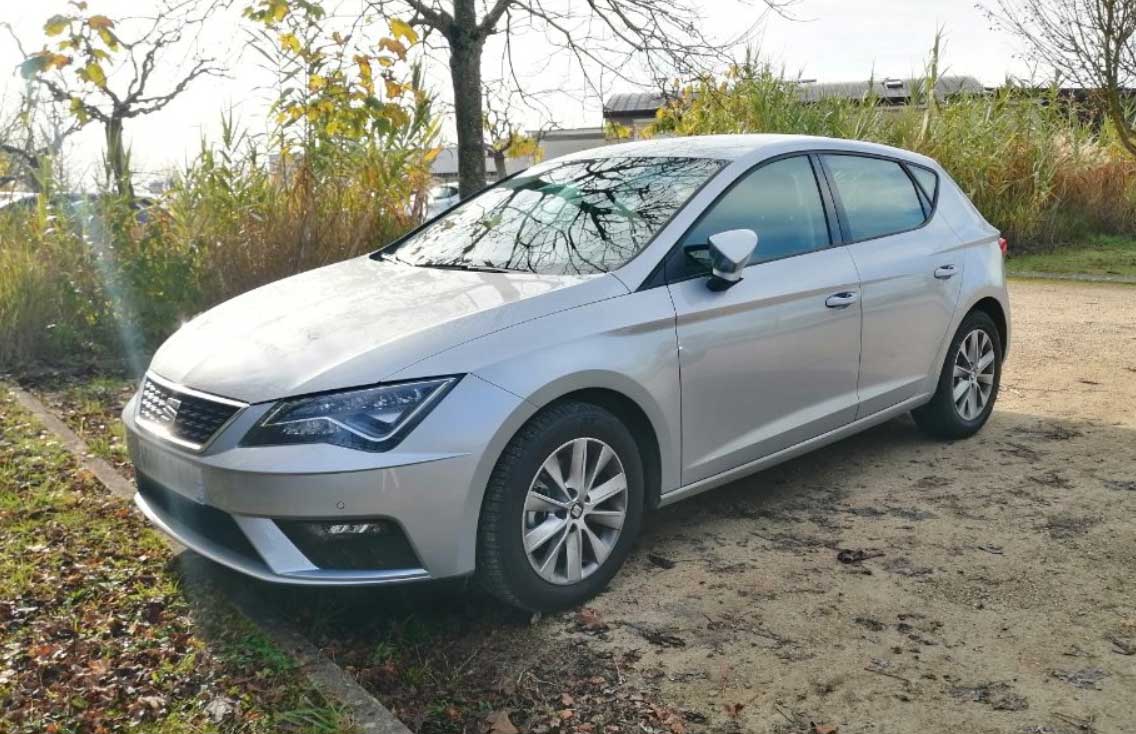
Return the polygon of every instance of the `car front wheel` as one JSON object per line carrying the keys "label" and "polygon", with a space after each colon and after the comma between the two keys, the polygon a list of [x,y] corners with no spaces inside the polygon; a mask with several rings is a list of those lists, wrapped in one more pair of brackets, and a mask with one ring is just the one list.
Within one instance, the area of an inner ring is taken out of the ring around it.
{"label": "car front wheel", "polygon": [[981,311],[973,311],[964,318],[950,345],[932,401],[911,412],[919,428],[933,436],[951,440],[969,437],[978,431],[989,418],[998,394],[1002,366],[1003,348],[999,331],[989,315]]}
{"label": "car front wheel", "polygon": [[561,609],[581,603],[603,589],[623,564],[639,532],[643,508],[644,480],[638,445],[624,424],[608,410],[587,402],[567,402],[549,407],[530,420],[509,443],[493,472],[483,504],[478,533],[477,577],[486,590],[511,605],[534,611]]}

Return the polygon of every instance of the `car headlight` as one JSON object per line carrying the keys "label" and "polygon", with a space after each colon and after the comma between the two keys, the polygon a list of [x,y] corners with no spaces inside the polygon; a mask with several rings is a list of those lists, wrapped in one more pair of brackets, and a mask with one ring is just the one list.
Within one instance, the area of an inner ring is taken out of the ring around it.
{"label": "car headlight", "polygon": [[256,446],[325,443],[369,451],[385,451],[396,445],[440,400],[460,379],[457,375],[318,395],[282,401],[272,408],[240,442],[245,446]]}

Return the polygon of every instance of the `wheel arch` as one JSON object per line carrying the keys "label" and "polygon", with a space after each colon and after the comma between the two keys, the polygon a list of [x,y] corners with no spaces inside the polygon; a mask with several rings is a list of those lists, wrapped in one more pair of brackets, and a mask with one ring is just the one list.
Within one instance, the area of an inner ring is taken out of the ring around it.
{"label": "wheel arch", "polygon": [[477,473],[477,483],[483,490],[476,499],[479,510],[484,496],[484,490],[507,445],[528,422],[551,406],[574,400],[592,403],[611,411],[626,424],[637,444],[644,464],[645,496],[646,509],[657,508],[665,484],[677,482],[677,459],[668,467],[664,457],[678,450],[677,439],[668,429],[663,409],[655,404],[646,390],[625,376],[605,371],[586,371],[556,380],[524,398],[512,415],[503,423],[491,442]]}
{"label": "wheel arch", "polygon": [[967,312],[980,311],[986,313],[994,322],[998,330],[1004,357],[1009,347],[1008,321],[1006,312],[999,300],[991,296],[985,296],[972,305]]}

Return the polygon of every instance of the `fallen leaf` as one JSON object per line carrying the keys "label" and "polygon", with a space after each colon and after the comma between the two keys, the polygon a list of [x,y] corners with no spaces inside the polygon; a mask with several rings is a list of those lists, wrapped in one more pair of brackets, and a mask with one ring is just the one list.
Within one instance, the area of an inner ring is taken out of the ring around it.
{"label": "fallen leaf", "polygon": [[578,611],[576,617],[577,625],[582,628],[591,631],[603,631],[609,628],[607,624],[602,619],[596,610],[585,606]]}
{"label": "fallen leaf", "polygon": [[490,713],[486,718],[486,722],[489,726],[484,730],[489,734],[519,734],[519,730],[513,725],[509,717],[509,712],[505,710],[501,710]]}
{"label": "fallen leaf", "polygon": [[811,726],[811,734],[837,734],[838,730],[837,726],[812,723]]}

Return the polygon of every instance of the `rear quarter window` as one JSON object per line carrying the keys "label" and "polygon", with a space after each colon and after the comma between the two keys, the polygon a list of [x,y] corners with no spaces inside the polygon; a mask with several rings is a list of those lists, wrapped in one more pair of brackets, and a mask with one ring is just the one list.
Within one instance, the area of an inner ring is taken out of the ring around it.
{"label": "rear quarter window", "polygon": [[929,169],[917,165],[909,164],[908,168],[920,187],[921,187],[929,202],[933,204],[936,200],[938,189],[938,177],[936,173]]}
{"label": "rear quarter window", "polygon": [[918,228],[926,221],[926,214],[912,179],[896,161],[886,159],[844,154],[826,154],[823,158],[839,200],[851,241],[860,241],[894,234]]}

